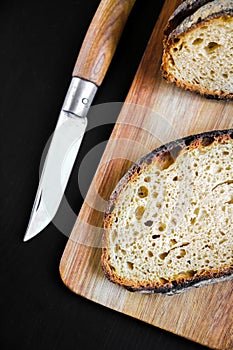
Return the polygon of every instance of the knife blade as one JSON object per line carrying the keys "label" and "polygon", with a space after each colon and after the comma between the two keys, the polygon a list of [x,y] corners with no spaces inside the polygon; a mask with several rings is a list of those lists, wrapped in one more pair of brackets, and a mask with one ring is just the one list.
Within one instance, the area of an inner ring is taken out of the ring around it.
{"label": "knife blade", "polygon": [[101,84],[106,73],[118,43],[124,27],[131,10],[136,0],[102,0],[92,20],[85,37],[74,68],[70,85],[63,104],[44,164],[31,214],[26,232],[23,240],[26,241],[34,237],[48,225],[56,214],[65,190],[87,126],[87,114],[98,88]]}

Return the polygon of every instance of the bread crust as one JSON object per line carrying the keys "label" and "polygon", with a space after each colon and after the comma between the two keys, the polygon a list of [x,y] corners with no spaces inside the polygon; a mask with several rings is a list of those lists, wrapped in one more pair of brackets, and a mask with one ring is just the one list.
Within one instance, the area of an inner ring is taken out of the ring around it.
{"label": "bread crust", "polygon": [[224,19],[233,18],[233,1],[231,0],[222,3],[220,0],[217,5],[214,6],[213,1],[206,1],[206,6],[201,5],[201,1],[199,2],[200,8],[199,6],[198,11],[194,12],[191,16],[187,17],[177,26],[173,28],[170,24],[170,29],[174,28],[168,34],[169,28],[169,24],[168,23],[167,35],[164,40],[164,51],[162,59],[162,63],[161,68],[163,76],[168,82],[173,83],[182,88],[189,91],[198,93],[208,98],[217,99],[233,99],[233,93],[229,93],[222,91],[214,92],[202,86],[198,86],[179,80],[172,75],[169,71],[169,62],[173,59],[171,54],[171,50],[175,44],[176,40],[184,37],[187,33],[205,25],[207,25],[214,21],[221,21]]}
{"label": "bread crust", "polygon": [[192,15],[188,16],[186,16],[182,22],[173,29],[169,36],[169,41],[173,36],[177,37],[177,35],[183,34],[189,30],[194,26],[201,23],[203,21],[207,20],[208,18],[221,17],[225,15],[232,15],[233,11],[233,0],[224,0],[226,1],[218,0],[212,1],[214,0],[210,1],[203,1],[203,2],[202,6],[200,1],[201,6],[197,7],[196,11],[193,11]]}
{"label": "bread crust", "polygon": [[178,156],[187,150],[198,149],[202,149],[210,145],[214,142],[223,143],[232,142],[233,147],[233,129],[228,129],[226,130],[217,130],[189,136],[166,144],[154,150],[140,159],[139,161],[135,163],[120,181],[113,192],[109,200],[105,215],[104,226],[103,244],[101,260],[101,264],[106,277],[112,282],[123,286],[130,291],[135,292],[135,291],[148,293],[149,292],[171,294],[176,294],[192,287],[199,287],[200,285],[213,283],[233,278],[233,267],[232,265],[219,269],[202,270],[189,277],[180,277],[173,280],[169,280],[162,284],[156,281],[154,282],[141,282],[130,279],[120,277],[115,272],[109,261],[110,259],[108,250],[109,242],[109,236],[112,220],[111,214],[116,204],[121,193],[128,183],[132,181],[139,176],[148,165],[154,163],[162,169],[166,168],[175,161]]}
{"label": "bread crust", "polygon": [[167,25],[164,30],[164,43],[165,43],[169,35],[177,26],[181,24],[183,20],[189,16],[191,16],[198,9],[207,3],[214,1],[212,0],[185,0],[179,5],[170,17],[168,21]]}

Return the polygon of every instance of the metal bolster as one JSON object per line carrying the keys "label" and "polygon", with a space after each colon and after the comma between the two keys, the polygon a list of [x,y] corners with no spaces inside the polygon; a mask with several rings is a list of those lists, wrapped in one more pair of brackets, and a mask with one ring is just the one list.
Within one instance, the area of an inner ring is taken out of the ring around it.
{"label": "metal bolster", "polygon": [[89,81],[81,79],[77,77],[73,77],[63,104],[62,110],[73,114],[76,116],[81,117],[86,117],[87,114],[95,95],[97,90],[97,86],[93,83]]}

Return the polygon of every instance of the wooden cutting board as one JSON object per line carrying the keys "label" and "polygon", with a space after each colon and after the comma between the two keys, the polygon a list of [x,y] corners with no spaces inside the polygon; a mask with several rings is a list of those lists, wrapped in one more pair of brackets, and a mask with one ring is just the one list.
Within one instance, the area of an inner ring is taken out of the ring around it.
{"label": "wooden cutting board", "polygon": [[162,47],[162,30],[169,16],[178,5],[180,1],[166,0],[163,9],[155,27],[136,75],[94,178],[68,242],[61,260],[60,269],[62,280],[72,291],[91,300],[103,305],[212,348],[221,349],[233,349],[233,336],[232,331],[233,317],[232,308],[233,302],[232,281],[225,282],[187,291],[183,294],[171,296],[159,295],[146,295],[131,293],[120,287],[109,282],[104,276],[100,266],[101,246],[103,215],[108,197],[118,181],[135,161],[144,154],[164,143],[188,135],[216,129],[233,128],[233,102],[224,102],[209,100],[167,84],[161,77],[160,66]]}

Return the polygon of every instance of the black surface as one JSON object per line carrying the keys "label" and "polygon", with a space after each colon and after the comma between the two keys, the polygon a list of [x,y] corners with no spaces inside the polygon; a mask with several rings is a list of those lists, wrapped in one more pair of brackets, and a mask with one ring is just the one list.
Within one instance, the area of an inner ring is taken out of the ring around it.
{"label": "black surface", "polygon": [[[200,350],[204,347],[93,303],[70,292],[61,281],[58,268],[61,256],[68,239],[52,224],[33,240],[23,244],[23,239],[38,183],[38,170],[42,152],[47,141],[54,128],[69,82],[75,60],[86,31],[99,2],[98,0],[82,1],[73,0],[9,1],[0,2],[0,30],[1,84],[0,103],[1,133],[1,241],[0,245],[1,269],[1,310],[0,345],[1,349],[99,349],[163,349]],[[124,101],[149,38],[163,1],[145,0],[138,0],[128,22],[114,59],[94,102],[96,104],[118,101]],[[86,135],[82,149],[82,156],[95,145],[108,138],[112,127],[112,123],[101,129],[93,130]],[[74,211],[78,213],[83,199],[77,188],[78,167],[77,163],[67,191],[67,196]]]}

